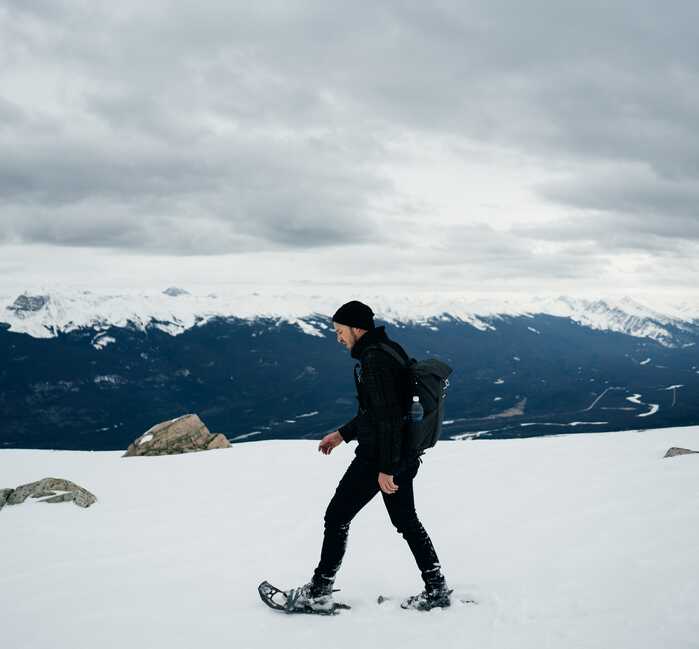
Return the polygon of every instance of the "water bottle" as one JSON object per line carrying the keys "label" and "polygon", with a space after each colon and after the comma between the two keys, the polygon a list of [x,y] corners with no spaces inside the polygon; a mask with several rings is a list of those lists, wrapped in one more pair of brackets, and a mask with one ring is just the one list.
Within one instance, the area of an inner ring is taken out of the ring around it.
{"label": "water bottle", "polygon": [[419,400],[419,396],[415,394],[412,398],[412,403],[410,408],[409,417],[409,421],[412,423],[418,423],[422,421],[424,414],[424,410]]}

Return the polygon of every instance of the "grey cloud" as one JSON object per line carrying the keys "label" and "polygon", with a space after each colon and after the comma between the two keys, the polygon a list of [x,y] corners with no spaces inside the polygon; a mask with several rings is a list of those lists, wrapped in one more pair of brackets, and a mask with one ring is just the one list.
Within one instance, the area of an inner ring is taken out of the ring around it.
{"label": "grey cloud", "polygon": [[655,254],[692,254],[696,254],[696,247],[699,242],[699,182],[685,179],[675,180],[657,176],[647,169],[613,169],[606,172],[591,173],[578,180],[552,183],[539,187],[539,192],[549,200],[575,208],[575,214],[554,224],[534,228],[520,227],[512,229],[515,234],[553,241],[596,240],[601,248],[616,252],[651,252]]}
{"label": "grey cloud", "polygon": [[107,205],[87,202],[78,206],[73,205],[55,209],[33,212],[30,219],[15,218],[11,224],[13,228],[7,238],[9,242],[21,241],[58,246],[121,249],[125,251],[184,255],[236,253],[254,249],[268,249],[271,244],[237,232],[231,224],[199,218],[173,217],[151,212],[148,219],[144,219],[138,210],[131,210],[126,206]]}
{"label": "grey cloud", "polygon": [[[300,130],[292,114],[297,111],[301,120],[320,100],[316,89],[261,69],[242,52],[230,47],[231,25],[212,16],[202,22],[200,13],[166,19],[156,7],[119,26],[120,18],[95,12],[76,15],[65,4],[66,17],[42,24],[43,38],[36,38],[36,29],[22,29],[21,21],[41,21],[39,4],[26,8],[16,5],[13,25],[0,23],[19,40],[25,39],[37,65],[55,58],[64,66],[60,76],[76,75],[82,90],[76,102],[61,107],[63,131],[53,138],[38,138],[27,129],[17,129],[1,138],[0,197],[5,207],[0,217],[3,238],[71,245],[94,245],[208,253],[250,246],[258,250],[358,243],[378,236],[368,209],[376,196],[391,189],[372,164],[381,146],[359,127],[334,126],[320,118]],[[214,223],[220,237],[196,237],[197,223]],[[160,231],[153,225],[165,218],[171,226]]]}
{"label": "grey cloud", "polygon": [[19,106],[1,97],[0,98],[0,129],[8,129],[17,125],[23,121],[23,112]]}
{"label": "grey cloud", "polygon": [[625,254],[646,254],[658,257],[671,256],[679,258],[696,256],[696,242],[681,236],[672,237],[659,225],[649,222],[645,223],[636,216],[603,214],[594,216],[570,218],[554,223],[535,227],[529,226],[518,226],[511,229],[512,234],[531,241],[546,242],[565,246],[565,250],[560,253],[571,256],[578,255],[584,264],[586,255],[592,253],[609,258]]}
{"label": "grey cloud", "polygon": [[[426,230],[422,237],[419,223],[413,223],[412,238],[407,238],[395,245],[376,262],[382,264],[386,269],[416,267],[438,272],[468,272],[470,282],[475,278],[491,281],[496,278],[519,279],[526,277],[539,278],[543,280],[588,278],[597,275],[607,267],[609,262],[607,251],[602,250],[592,241],[564,242],[553,250],[538,250],[532,240],[518,232],[497,230],[485,224],[466,224],[441,226],[437,235],[430,243],[419,243],[429,240]],[[531,233],[535,240],[539,233],[535,230]]]}
{"label": "grey cloud", "polygon": [[149,151],[133,152],[113,150],[107,158],[98,146],[90,144],[63,141],[31,150],[17,148],[13,157],[0,159],[0,197],[3,201],[48,206],[76,202],[88,197],[109,196],[120,201],[129,202],[142,195],[153,196],[203,190],[220,181],[210,163],[187,158],[174,152],[159,152]]}
{"label": "grey cloud", "polygon": [[[16,156],[0,159],[0,199],[6,207],[0,215],[3,236],[62,245],[88,245],[205,254],[247,249],[259,250],[357,243],[379,237],[366,212],[373,196],[387,189],[386,182],[368,170],[360,157],[340,151],[332,144],[293,134],[283,137],[263,132],[256,135],[236,132],[216,138],[210,132],[191,139],[187,149],[164,139],[147,139],[123,144],[112,137],[90,141],[53,140],[22,149],[15,143]],[[206,236],[199,236],[201,222],[213,224]]]}
{"label": "grey cloud", "polygon": [[[392,237],[377,220],[372,204],[393,192],[381,173],[385,145],[399,131],[421,130],[455,139],[468,138],[520,150],[557,168],[571,164],[624,166],[633,163],[651,170],[641,184],[616,172],[606,184],[580,177],[563,185],[538,188],[543,199],[595,214],[596,226],[583,227],[579,215],[559,228],[520,228],[515,233],[533,240],[579,235],[606,244],[608,232],[621,239],[627,225],[604,214],[627,214],[643,232],[672,237],[683,231],[693,236],[692,206],[699,167],[699,55],[695,35],[699,4],[676,2],[669,11],[648,0],[608,2],[537,1],[517,4],[494,0],[473,3],[442,2],[425,5],[323,2],[259,7],[220,0],[200,6],[166,3],[94,5],[86,12],[67,2],[9,2],[0,11],[1,79],[18,69],[37,74],[37,82],[67,84],[62,105],[38,108],[26,97],[7,96],[0,104],[0,115],[12,120],[12,134],[0,127],[0,196],[7,207],[0,219],[4,231],[31,240],[182,250],[189,235],[202,253],[246,244],[264,248],[338,245]],[[538,261],[525,247],[480,233],[479,255],[494,262],[501,255],[530,267]],[[221,229],[223,244],[195,236],[197,222]],[[470,242],[457,238],[443,240],[451,260]],[[25,123],[28,118],[59,130],[50,137]],[[51,213],[67,222],[66,230],[46,225]],[[89,208],[101,217],[80,225]],[[163,218],[172,226],[166,233],[157,230]],[[640,238],[631,248],[656,245]]]}
{"label": "grey cloud", "polygon": [[[699,239],[699,182],[676,182],[642,174],[624,174],[620,172],[618,176],[606,176],[588,177],[581,181],[552,184],[541,190],[541,194],[554,201],[584,209],[628,214],[637,217],[638,227],[655,228],[657,233],[672,236],[690,237]],[[645,217],[656,217],[651,222]]]}

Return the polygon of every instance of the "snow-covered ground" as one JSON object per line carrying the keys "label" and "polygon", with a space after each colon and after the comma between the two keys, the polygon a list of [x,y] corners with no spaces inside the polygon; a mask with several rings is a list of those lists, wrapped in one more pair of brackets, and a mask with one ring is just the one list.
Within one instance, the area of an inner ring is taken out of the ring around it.
{"label": "snow-covered ground", "polygon": [[71,479],[96,494],[99,502],[85,510],[68,503],[46,504],[33,501],[0,510],[0,627],[6,649],[247,648],[442,647],[588,649],[697,648],[699,638],[699,454],[662,459],[669,446],[699,447],[699,426],[643,431],[465,442],[442,442],[426,456],[415,483],[418,512],[432,537],[450,583],[459,595],[479,602],[426,613],[401,610],[396,599],[377,606],[379,593],[399,598],[421,590],[419,575],[405,541],[392,529],[379,496],[353,521],[346,558],[337,581],[339,597],[354,607],[334,617],[290,616],[267,609],[258,599],[256,585],[265,578],[284,587],[305,583],[316,563],[320,549],[323,511],[352,455],[352,445],[339,447],[327,458],[316,451],[317,441],[276,441],[239,444],[227,449],[159,458],[121,458],[121,452],[0,450],[0,489],[50,476]]}

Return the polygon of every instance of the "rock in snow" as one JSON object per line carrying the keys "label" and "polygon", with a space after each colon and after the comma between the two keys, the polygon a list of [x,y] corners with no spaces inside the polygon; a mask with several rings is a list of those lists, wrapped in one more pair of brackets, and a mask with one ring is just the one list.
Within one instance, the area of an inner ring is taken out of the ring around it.
{"label": "rock in snow", "polygon": [[664,457],[673,457],[679,455],[690,454],[695,453],[699,453],[699,451],[694,451],[689,449],[678,447],[669,448]]}
{"label": "rock in snow", "polygon": [[26,317],[26,315],[40,311],[48,303],[50,299],[48,295],[38,295],[34,296],[25,293],[18,296],[15,300],[12,305],[6,306],[7,310],[13,311],[17,317],[22,318]]}
{"label": "rock in snow", "polygon": [[5,488],[6,489],[0,489],[0,510],[4,506],[7,501],[8,497],[12,494],[14,490]]}
{"label": "rock in snow", "polygon": [[22,504],[28,497],[37,499],[42,498],[41,502],[54,503],[71,501],[79,507],[86,508],[93,504],[97,499],[91,492],[68,480],[48,477],[41,480],[21,485],[14,489],[0,489],[0,510],[5,504],[10,505]]}
{"label": "rock in snow", "polygon": [[180,417],[157,424],[148,430],[130,444],[124,456],[168,455],[230,447],[230,443],[223,434],[212,434],[196,414],[187,414]]}
{"label": "rock in snow", "polygon": [[190,293],[183,289],[176,287],[169,287],[163,291],[163,294],[173,297],[177,297],[183,295],[189,295]]}

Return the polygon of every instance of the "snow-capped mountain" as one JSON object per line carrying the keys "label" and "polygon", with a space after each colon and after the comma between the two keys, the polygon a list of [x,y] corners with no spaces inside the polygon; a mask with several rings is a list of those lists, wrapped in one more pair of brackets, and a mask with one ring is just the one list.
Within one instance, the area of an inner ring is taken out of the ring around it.
{"label": "snow-capped mountain", "polygon": [[350,419],[356,409],[351,371],[354,361],[334,337],[331,315],[342,302],[356,297],[370,304],[388,333],[416,358],[438,357],[453,367],[442,436],[457,439],[530,436],[603,430],[699,424],[699,319],[691,302],[648,305],[635,298],[536,297],[478,298],[447,294],[355,294],[324,290],[295,293],[280,291],[188,292],[173,286],[164,291],[105,294],[71,290],[34,291],[6,297],[0,308],[0,402],[0,446],[105,450],[123,447],[154,424],[187,412],[197,412],[214,433],[223,433],[233,441],[318,437]]}
{"label": "snow-capped mountain", "polygon": [[389,323],[434,326],[439,320],[453,319],[481,330],[497,330],[499,320],[508,317],[529,317],[540,314],[562,317],[592,329],[617,332],[640,338],[650,338],[668,347],[686,345],[685,333],[696,334],[699,329],[699,301],[660,302],[656,296],[653,304],[626,296],[593,299],[567,296],[518,296],[485,298],[448,293],[438,294],[400,293],[380,294],[314,289],[305,293],[292,293],[282,290],[228,290],[198,295],[177,287],[170,287],[163,291],[105,294],[82,290],[48,290],[0,296],[0,322],[9,325],[9,331],[45,338],[84,328],[100,331],[112,327],[157,328],[171,335],[176,335],[216,318],[232,317],[245,320],[269,318],[295,325],[308,335],[325,337],[327,326],[318,321],[318,316],[330,316],[342,302],[351,299],[360,299],[371,305],[378,319]]}

